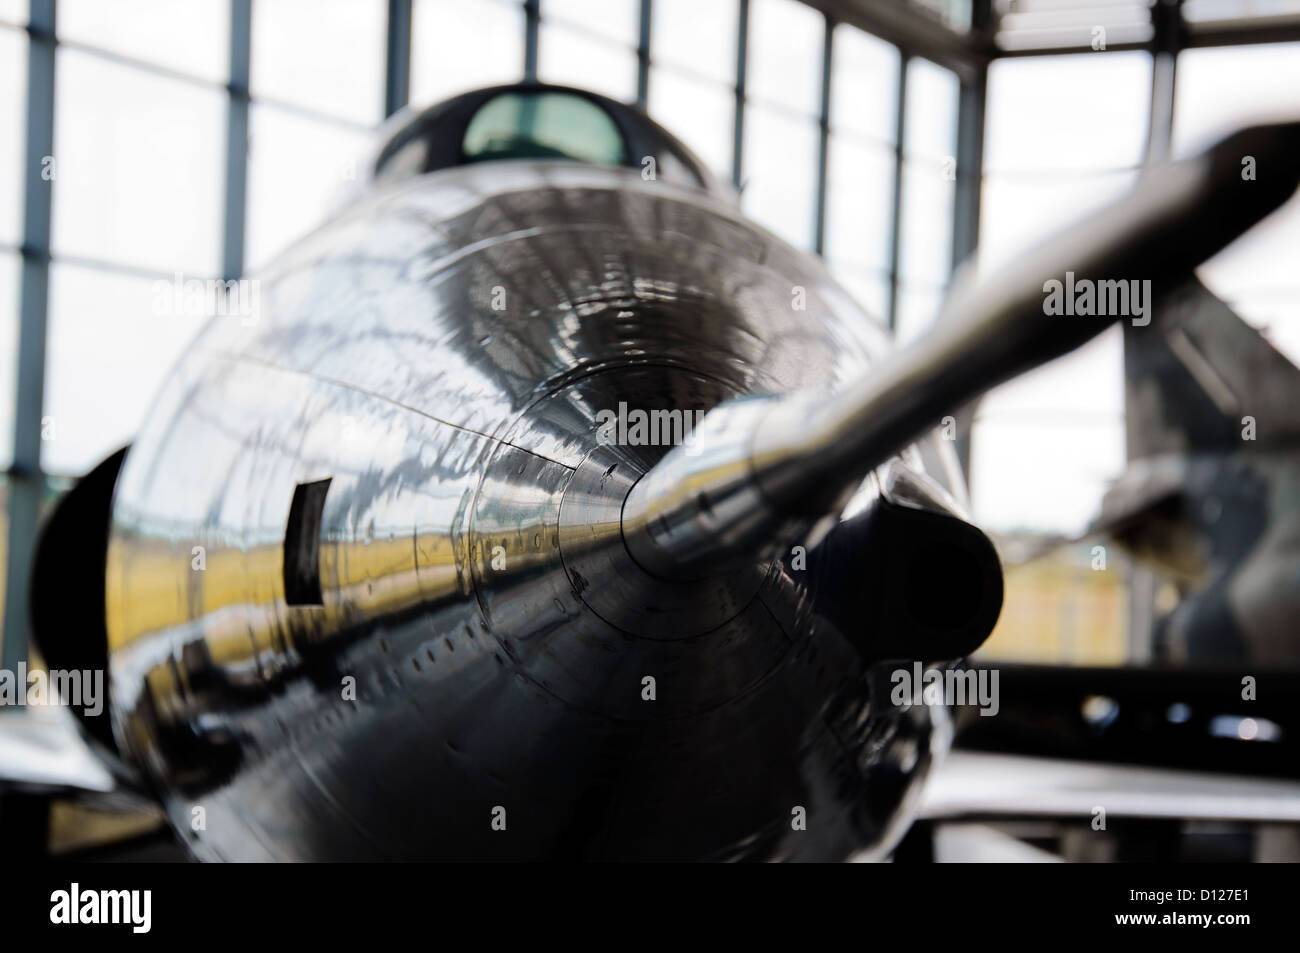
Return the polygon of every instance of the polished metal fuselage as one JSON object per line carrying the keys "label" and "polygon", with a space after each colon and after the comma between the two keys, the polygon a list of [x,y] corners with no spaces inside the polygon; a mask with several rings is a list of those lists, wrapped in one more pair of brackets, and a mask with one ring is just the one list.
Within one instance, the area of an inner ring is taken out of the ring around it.
{"label": "polished metal fuselage", "polygon": [[[866,374],[889,348],[888,338],[811,259],[746,221],[728,201],[617,169],[558,162],[501,162],[444,171],[380,189],[298,244],[261,276],[259,314],[215,318],[174,371],[128,455],[113,501],[107,603],[114,727],[120,745],[162,795],[172,822],[201,859],[826,858],[882,854],[901,832],[916,786],[947,731],[943,709],[890,705],[887,668],[865,665],[817,612],[796,562],[780,558],[713,578],[657,583],[605,559],[596,528],[619,517],[597,512],[608,480],[632,485],[669,447],[605,445],[597,436],[600,410],[706,410],[736,395],[830,389]],[[283,579],[286,525],[296,486],[330,479],[319,528],[320,605],[288,604]],[[928,440],[906,458],[958,493],[946,444]]]}

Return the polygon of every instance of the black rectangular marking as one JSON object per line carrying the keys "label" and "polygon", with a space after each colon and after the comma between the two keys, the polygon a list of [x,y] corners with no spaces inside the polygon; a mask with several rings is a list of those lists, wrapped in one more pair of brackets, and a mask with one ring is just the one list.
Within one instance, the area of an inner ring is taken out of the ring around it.
{"label": "black rectangular marking", "polygon": [[290,605],[323,605],[319,568],[320,535],[324,503],[332,478],[296,485],[286,527],[283,550],[283,576],[286,602]]}

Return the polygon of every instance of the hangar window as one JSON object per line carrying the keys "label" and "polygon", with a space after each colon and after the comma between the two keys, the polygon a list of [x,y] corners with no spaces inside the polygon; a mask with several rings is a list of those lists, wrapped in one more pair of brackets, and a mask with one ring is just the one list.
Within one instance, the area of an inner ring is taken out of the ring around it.
{"label": "hangar window", "polygon": [[503,159],[534,159],[545,158],[568,159],[597,164],[629,165],[626,143],[617,125],[605,110],[588,98],[557,92],[506,92],[493,98],[480,107],[467,126],[462,146],[465,160],[470,162]]}

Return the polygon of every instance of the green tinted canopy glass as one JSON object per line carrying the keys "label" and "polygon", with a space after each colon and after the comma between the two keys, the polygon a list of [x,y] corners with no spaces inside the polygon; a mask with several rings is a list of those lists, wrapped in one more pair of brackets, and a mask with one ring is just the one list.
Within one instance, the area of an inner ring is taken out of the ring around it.
{"label": "green tinted canopy glass", "polygon": [[493,98],[480,107],[466,128],[462,149],[466,161],[551,158],[568,159],[597,164],[628,165],[626,144],[620,130],[607,112],[591,100],[573,94],[554,92],[506,92]]}

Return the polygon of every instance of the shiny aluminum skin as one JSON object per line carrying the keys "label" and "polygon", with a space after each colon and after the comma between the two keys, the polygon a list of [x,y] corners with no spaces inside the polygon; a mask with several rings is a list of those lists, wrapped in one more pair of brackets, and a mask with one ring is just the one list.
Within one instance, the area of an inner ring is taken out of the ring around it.
{"label": "shiny aluminum skin", "polygon": [[[833,859],[883,856],[902,833],[929,763],[948,741],[944,709],[890,705],[887,665],[866,665],[811,607],[801,573],[780,558],[687,580],[660,581],[624,563],[611,504],[669,448],[603,445],[596,434],[600,409],[705,409],[739,395],[825,389],[862,376],[888,351],[888,338],[811,259],[746,221],[728,196],[642,178],[637,170],[555,161],[511,161],[455,168],[377,187],[262,273],[258,319],[215,318],[172,374],[127,457],[114,500],[108,557],[107,609],[114,730],[120,746],[162,796],[170,819],[199,859]],[[287,605],[282,577],[286,524],[296,485],[330,478],[320,529],[321,605]],[[902,455],[910,478],[962,493],[947,442],[928,438]],[[880,492],[869,476],[853,506]],[[791,307],[795,288],[806,289],[807,310]]]}

